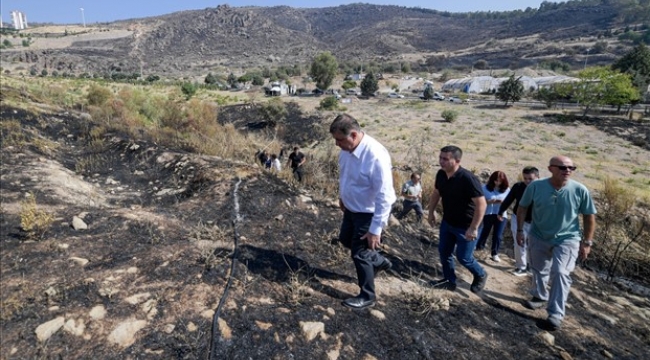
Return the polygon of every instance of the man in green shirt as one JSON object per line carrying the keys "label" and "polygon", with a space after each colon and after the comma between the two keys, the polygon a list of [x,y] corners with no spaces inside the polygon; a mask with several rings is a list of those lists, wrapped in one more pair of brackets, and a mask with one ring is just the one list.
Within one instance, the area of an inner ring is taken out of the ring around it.
{"label": "man in green shirt", "polygon": [[[525,190],[517,211],[517,242],[521,246],[524,240],[523,231],[527,208],[532,207],[532,222],[530,232],[530,254],[533,279],[532,299],[525,302],[525,306],[531,309],[538,309],[546,305],[548,316],[545,326],[553,331],[560,327],[565,315],[565,307],[572,281],[570,275],[578,258],[584,259],[588,257],[593,241],[596,210],[588,189],[582,184],[569,178],[576,169],[570,157],[556,156],[550,159],[548,170],[552,173],[551,177],[532,182]],[[584,231],[580,229],[579,215],[583,215]],[[546,288],[550,279],[551,283],[550,293]]]}

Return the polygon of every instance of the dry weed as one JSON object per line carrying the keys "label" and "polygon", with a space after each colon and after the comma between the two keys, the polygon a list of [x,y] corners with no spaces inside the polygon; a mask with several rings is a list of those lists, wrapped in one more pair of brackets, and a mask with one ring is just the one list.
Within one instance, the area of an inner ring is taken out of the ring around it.
{"label": "dry weed", "polygon": [[28,193],[27,198],[21,202],[21,209],[19,214],[21,222],[21,229],[27,233],[28,238],[36,240],[41,240],[48,229],[49,229],[54,220],[53,215],[43,210],[38,208],[34,194]]}

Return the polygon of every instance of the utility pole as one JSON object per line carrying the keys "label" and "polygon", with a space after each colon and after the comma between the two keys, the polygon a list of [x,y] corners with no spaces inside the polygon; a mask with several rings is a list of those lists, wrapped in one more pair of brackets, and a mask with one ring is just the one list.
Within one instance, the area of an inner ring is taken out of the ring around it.
{"label": "utility pole", "polygon": [[84,12],[84,8],[80,8],[82,19],[82,23],[84,28],[86,27],[85,20]]}

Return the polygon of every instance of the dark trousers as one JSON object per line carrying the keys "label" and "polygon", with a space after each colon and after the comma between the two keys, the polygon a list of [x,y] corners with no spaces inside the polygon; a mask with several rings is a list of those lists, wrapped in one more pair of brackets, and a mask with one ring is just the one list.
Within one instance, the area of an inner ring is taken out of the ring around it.
{"label": "dark trousers", "polygon": [[303,171],[302,167],[297,167],[292,169],[294,177],[298,182],[302,182],[303,176]]}
{"label": "dark trousers", "polygon": [[487,239],[489,236],[491,230],[493,235],[491,246],[491,255],[493,256],[499,253],[501,242],[502,244],[504,230],[506,226],[506,220],[499,221],[496,214],[492,215],[485,215],[483,221],[476,249],[483,249],[487,243]]}
{"label": "dark trousers", "polygon": [[397,219],[401,220],[403,218],[413,209],[416,213],[417,222],[421,222],[423,215],[423,211],[422,206],[419,200],[411,200],[405,199],[403,202],[403,210],[398,214]]}
{"label": "dark trousers", "polygon": [[369,213],[354,213],[348,210],[345,210],[339,236],[339,240],[343,245],[351,250],[351,255],[357,272],[358,282],[360,289],[360,296],[368,300],[373,300],[376,298],[374,281],[375,273],[375,268],[381,265],[385,258],[375,250],[368,249],[367,240],[359,239],[368,232],[372,220],[373,214]]}

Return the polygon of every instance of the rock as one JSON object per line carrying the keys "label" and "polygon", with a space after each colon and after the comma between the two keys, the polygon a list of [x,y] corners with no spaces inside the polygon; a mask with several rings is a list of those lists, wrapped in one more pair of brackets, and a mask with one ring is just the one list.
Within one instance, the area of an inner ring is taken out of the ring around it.
{"label": "rock", "polygon": [[104,318],[106,314],[106,311],[103,305],[98,305],[94,307],[93,307],[89,313],[90,318],[94,320],[100,320]]}
{"label": "rock", "polygon": [[573,359],[571,355],[567,352],[563,350],[559,352],[560,356],[563,360],[571,360]]}
{"label": "rock", "polygon": [[198,330],[198,328],[193,322],[189,322],[187,325],[187,330],[190,332],[194,332]]}
{"label": "rock", "polygon": [[82,266],[85,266],[89,261],[90,260],[78,257],[70,257],[69,260],[71,260]]}
{"label": "rock", "polygon": [[84,230],[88,228],[87,224],[80,218],[78,216],[74,216],[72,222],[71,226],[72,226],[74,230]]}
{"label": "rock", "polygon": [[320,334],[324,332],[324,323],[320,322],[300,322],[300,327],[307,341],[309,342],[316,338]]}
{"label": "rock", "polygon": [[69,319],[64,325],[63,330],[66,332],[76,336],[83,336],[85,328],[85,323],[80,319],[77,324],[77,322],[73,319]]}
{"label": "rock", "polygon": [[144,293],[142,293],[136,294],[126,298],[125,301],[130,304],[135,305],[136,305],[148,299],[152,295],[148,292]]}
{"label": "rock", "polygon": [[139,170],[135,170],[133,174],[136,176],[141,176],[145,174],[144,171]]}
{"label": "rock", "polygon": [[56,289],[51,286],[46,290],[45,289],[45,294],[49,296],[47,297],[52,297],[56,295],[57,293]]}
{"label": "rock", "polygon": [[87,212],[82,212],[76,216],[80,217],[79,218],[83,220],[84,219],[88,216],[89,213]]}
{"label": "rock", "polygon": [[275,220],[280,221],[284,220],[283,219],[283,215],[281,213],[279,216],[278,214],[275,218]]}
{"label": "rock", "polygon": [[383,320],[382,321],[386,319],[386,317],[384,313],[380,311],[372,309],[370,312],[371,316],[372,316],[379,320]]}
{"label": "rock", "polygon": [[171,324],[166,324],[163,329],[164,332],[168,334],[170,334],[174,331],[175,327],[175,325]]}
{"label": "rock", "polygon": [[340,356],[340,351],[336,349],[335,349],[327,352],[327,359],[330,360],[337,360]]}
{"label": "rock", "polygon": [[264,322],[257,320],[255,322],[258,328],[259,328],[262,330],[267,330],[271,328],[272,326],[272,324]]}
{"label": "rock", "polygon": [[51,312],[55,312],[61,309],[60,308],[59,306],[51,306],[53,307],[49,307],[48,310],[49,311]]}
{"label": "rock", "polygon": [[215,311],[212,309],[208,309],[204,311],[199,315],[202,317],[208,319],[212,319],[214,316]]}
{"label": "rock", "polygon": [[130,320],[121,323],[109,334],[108,339],[109,342],[113,343],[125,348],[131,345],[135,342],[135,335],[138,331],[148,325],[147,321],[141,320]]}
{"label": "rock", "polygon": [[138,272],[138,268],[136,267],[132,267],[128,268],[126,272],[130,274],[134,274]]}
{"label": "rock", "polygon": [[389,216],[388,223],[388,227],[398,226],[401,224],[399,220],[394,216],[392,214]]}
{"label": "rock", "polygon": [[544,343],[550,346],[554,346],[554,336],[548,332],[544,331],[540,333],[539,332],[538,336]]}
{"label": "rock", "polygon": [[119,182],[115,180],[110,177],[108,177],[105,182],[106,185],[115,185],[119,184]]}
{"label": "rock", "polygon": [[54,319],[44,323],[38,326],[35,331],[38,340],[42,342],[46,341],[64,325],[65,321],[64,317],[61,316]]}
{"label": "rock", "polygon": [[328,307],[327,310],[326,310],[329,315],[334,316],[336,313],[334,309],[330,307]]}
{"label": "rock", "polygon": [[613,359],[614,357],[612,353],[605,349],[602,349],[601,351],[602,355],[606,357],[606,358]]}
{"label": "rock", "polygon": [[[69,244],[61,243],[62,244],[57,244],[57,247],[63,250],[65,250],[69,248]],[[66,226],[68,225],[67,223]]]}

